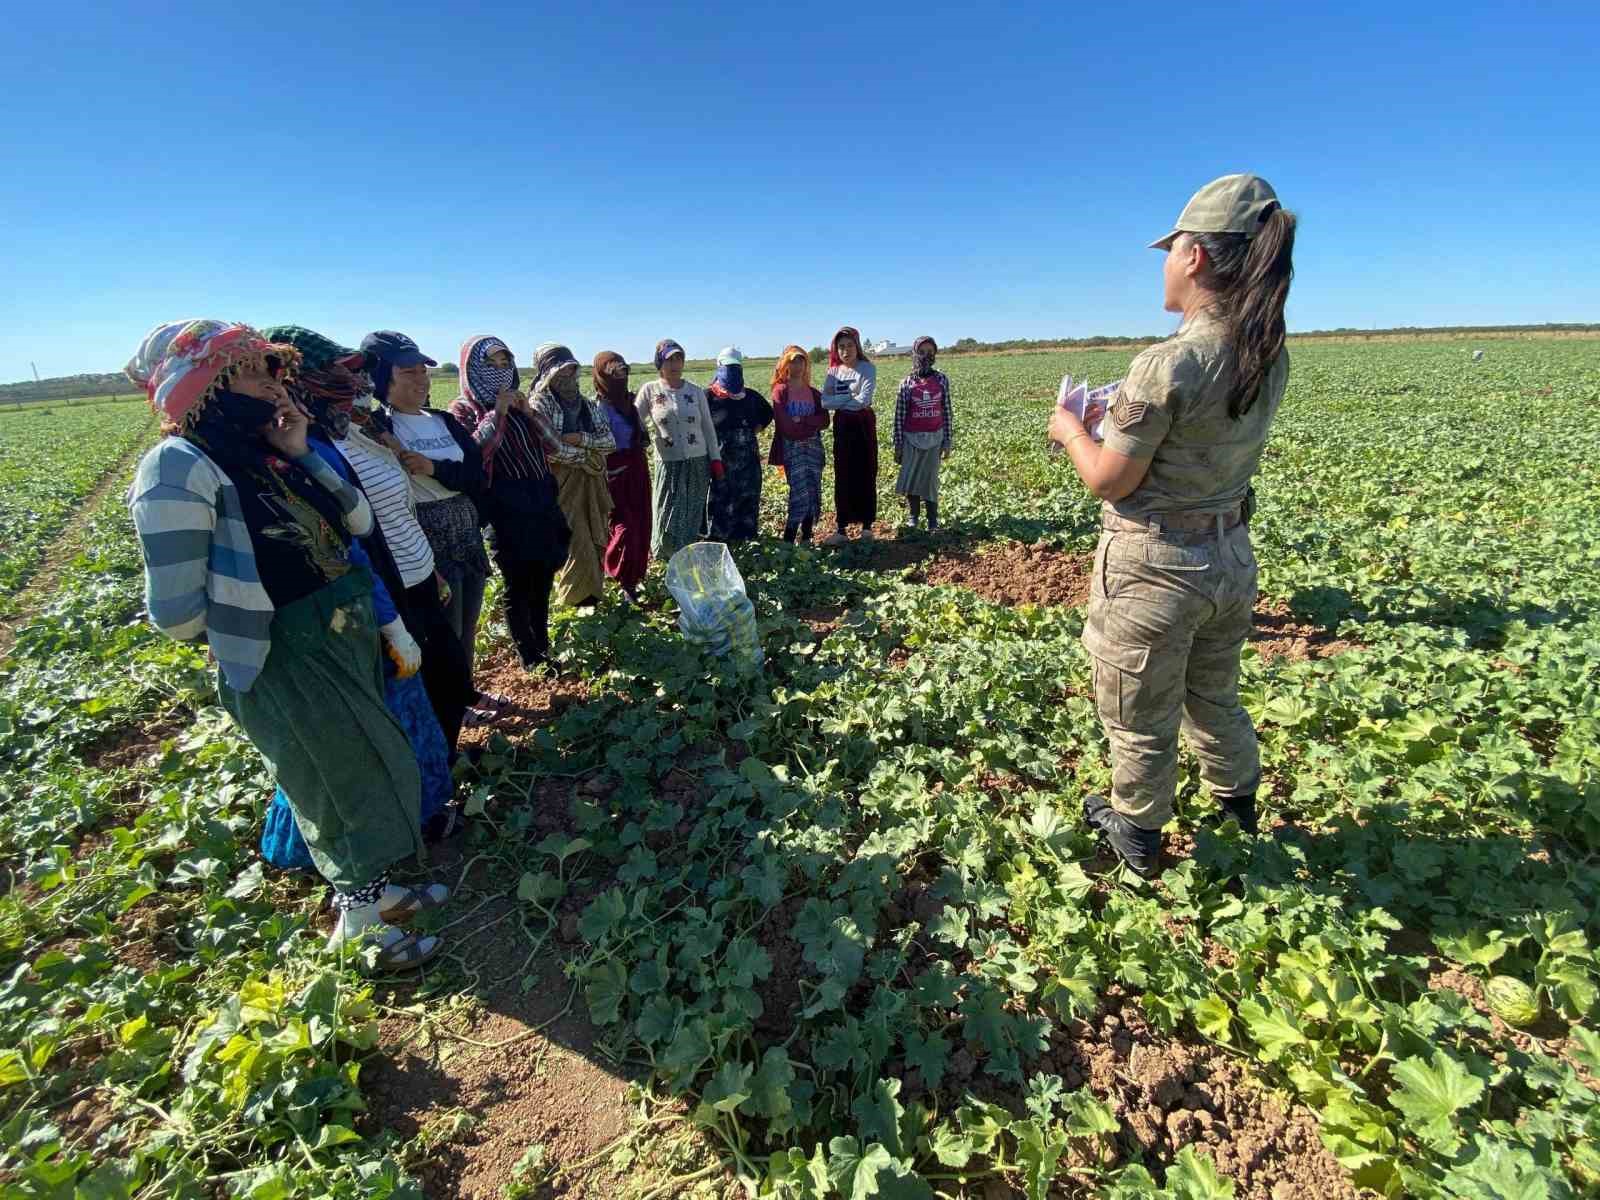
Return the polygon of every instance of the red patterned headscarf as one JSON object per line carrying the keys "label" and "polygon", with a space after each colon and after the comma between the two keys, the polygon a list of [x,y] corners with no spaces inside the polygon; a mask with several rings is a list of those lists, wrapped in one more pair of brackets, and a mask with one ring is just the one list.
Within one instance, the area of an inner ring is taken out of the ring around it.
{"label": "red patterned headscarf", "polygon": [[830,343],[828,363],[830,367],[837,367],[842,365],[842,360],[839,355],[837,348],[839,340],[843,337],[848,337],[856,343],[859,361],[870,361],[866,353],[866,348],[856,327],[843,326],[834,334]]}
{"label": "red patterned headscarf", "polygon": [[251,326],[210,319],[191,319],[165,323],[152,329],[143,340],[139,349],[124,369],[129,379],[145,389],[151,406],[160,413],[164,429],[172,431],[190,428],[227,373],[244,366],[262,366],[268,357],[276,357],[284,367],[293,370],[301,356],[293,346],[274,344]]}

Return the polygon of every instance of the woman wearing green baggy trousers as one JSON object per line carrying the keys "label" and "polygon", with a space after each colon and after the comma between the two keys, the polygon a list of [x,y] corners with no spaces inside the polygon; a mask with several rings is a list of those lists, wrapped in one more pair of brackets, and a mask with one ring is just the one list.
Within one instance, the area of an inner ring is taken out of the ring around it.
{"label": "woman wearing green baggy trousers", "polygon": [[307,415],[290,399],[283,382],[300,358],[294,346],[271,343],[249,326],[200,319],[168,323],[149,332],[127,370],[161,414],[165,437],[143,457],[128,498],[145,562],[147,608],[153,624],[178,640],[204,640],[217,662],[219,699],[274,771],[318,870],[332,886],[338,919],[331,944],[337,948],[370,932],[377,945],[377,965],[391,970],[417,967],[438,952],[440,941],[394,927],[446,901],[449,892],[439,883],[412,889],[389,882],[390,866],[421,851],[419,768],[403,729],[384,704],[371,575],[350,559],[351,540],[371,531],[374,517],[366,497],[307,447]]}
{"label": "woman wearing green baggy trousers", "polygon": [[1250,487],[1288,376],[1284,308],[1291,281],[1295,217],[1282,208],[1272,188],[1258,176],[1243,174],[1216,179],[1194,195],[1169,234],[1151,245],[1168,252],[1164,272],[1165,308],[1184,317],[1176,335],[1138,355],[1104,415],[1104,443],[1097,444],[1074,413],[1057,407],[1049,436],[1064,447],[1084,485],[1105,503],[1083,642],[1093,661],[1096,704],[1111,747],[1112,794],[1085,798],[1085,816],[1133,871],[1148,878],[1158,873],[1162,828],[1173,816],[1180,727],[1189,739],[1207,787],[1246,833],[1255,833],[1260,764],[1255,732],[1238,694],[1239,663],[1256,596],[1257,569],[1247,527]]}

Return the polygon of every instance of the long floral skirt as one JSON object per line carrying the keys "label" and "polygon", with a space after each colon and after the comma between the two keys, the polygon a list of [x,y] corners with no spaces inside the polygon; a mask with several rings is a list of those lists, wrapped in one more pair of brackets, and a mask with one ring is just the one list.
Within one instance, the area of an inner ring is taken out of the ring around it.
{"label": "long floral skirt", "polygon": [[758,534],[762,478],[762,466],[754,431],[741,429],[727,437],[721,447],[725,472],[723,480],[712,480],[710,487],[709,514],[709,535],[712,540],[732,543],[750,540]]}
{"label": "long floral skirt", "polygon": [[669,559],[679,549],[703,538],[706,519],[710,464],[705,456],[660,463],[654,481],[654,532],[652,546],[653,555],[660,560]]}

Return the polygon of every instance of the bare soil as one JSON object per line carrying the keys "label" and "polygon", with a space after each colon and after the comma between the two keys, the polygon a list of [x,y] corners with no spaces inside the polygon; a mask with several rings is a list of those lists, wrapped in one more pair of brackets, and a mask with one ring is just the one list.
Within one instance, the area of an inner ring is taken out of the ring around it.
{"label": "bare soil", "polygon": [[78,756],[84,764],[100,770],[109,770],[137,765],[146,762],[159,750],[163,742],[181,732],[190,721],[190,713],[173,710],[150,722],[138,721],[106,731],[82,748]]}
{"label": "bare soil", "polygon": [[1076,607],[1087,603],[1093,570],[1093,555],[1070,553],[1042,544],[1028,546],[1013,541],[972,555],[942,556],[931,561],[922,573],[925,583],[964,586],[992,603],[1013,606],[1026,604]]}
{"label": "bare soil", "polygon": [[[414,1147],[416,1171],[429,1197],[486,1200],[500,1197],[529,1147],[544,1146],[544,1172],[557,1177],[535,1195],[596,1199],[613,1193],[602,1159],[567,1178],[556,1173],[583,1164],[631,1129],[633,1113],[626,1094],[633,1073],[607,1058],[597,1045],[598,1031],[588,1020],[586,1003],[562,972],[562,946],[554,929],[538,947],[521,931],[514,879],[501,878],[492,864],[476,859],[458,882],[450,913],[471,913],[465,923],[446,929],[447,949],[463,973],[469,1016],[421,1026],[412,1016],[394,1015],[383,1020],[379,1049],[364,1062],[362,1084],[369,1101],[368,1133],[388,1126]],[[538,837],[564,823],[571,780],[544,780],[535,799]],[[404,1008],[425,977],[396,979],[388,1003]],[[435,855],[438,876],[447,879],[463,865],[454,847]],[[562,904],[576,913],[593,893],[587,890]],[[451,1011],[428,1000],[429,1013]]]}
{"label": "bare soil", "polygon": [[1293,661],[1325,658],[1357,648],[1359,643],[1338,638],[1321,626],[1300,620],[1281,602],[1263,600],[1258,603],[1254,615],[1254,627],[1248,640],[1263,658],[1283,658]]}
{"label": "bare soil", "polygon": [[[489,1045],[475,1046],[444,1035],[422,1046],[408,1021],[385,1021],[382,1048],[364,1064],[364,1088],[370,1100],[372,1128],[390,1127],[407,1140],[433,1134],[418,1173],[429,1197],[489,1200],[502,1196],[515,1167],[531,1146],[545,1147],[545,1167],[551,1174],[597,1155],[629,1130],[633,1116],[626,1098],[628,1077],[596,1052],[594,1027],[577,1010],[556,1018],[568,989],[553,968],[543,984],[525,997],[492,997],[491,1010],[470,1026],[465,1036]],[[540,1195],[597,1198],[611,1193],[611,1182],[599,1163],[568,1178],[562,1175]],[[438,1131],[457,1111],[467,1115],[453,1136],[439,1138]]]}
{"label": "bare soil", "polygon": [[492,724],[463,729],[459,745],[465,748],[484,746],[493,732],[514,740],[552,723],[570,706],[588,697],[589,689],[582,681],[549,673],[531,674],[522,667],[514,652],[501,646],[477,663],[475,681],[480,691],[496,694],[510,701]]}
{"label": "bare soil", "polygon": [[[1109,1105],[1123,1126],[1101,1150],[1101,1160],[1109,1163],[1142,1157],[1146,1164],[1166,1165],[1186,1145],[1212,1158],[1220,1174],[1234,1182],[1239,1200],[1356,1200],[1358,1193],[1319,1138],[1316,1118],[1308,1108],[1283,1101],[1254,1082],[1239,1063],[1211,1046],[1187,1044],[1160,1034],[1149,1025],[1138,1006],[1108,993],[1108,1008],[1090,1020],[1071,1021],[1053,1037],[1051,1052],[1038,1068],[1059,1074],[1069,1089],[1086,1086]],[[1074,1165],[1092,1165],[1076,1149]]]}

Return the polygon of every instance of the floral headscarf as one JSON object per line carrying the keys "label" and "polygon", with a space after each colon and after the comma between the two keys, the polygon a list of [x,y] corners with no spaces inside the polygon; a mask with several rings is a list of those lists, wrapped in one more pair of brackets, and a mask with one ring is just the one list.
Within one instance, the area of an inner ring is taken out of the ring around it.
{"label": "floral headscarf", "polygon": [[685,355],[682,345],[671,339],[664,339],[656,345],[654,356],[654,364],[658,371],[668,358],[674,354]]}
{"label": "floral headscarf", "polygon": [[927,377],[933,370],[938,348],[932,336],[922,336],[915,340],[912,347],[913,365],[914,374],[920,377]]}
{"label": "floral headscarf", "polygon": [[179,431],[192,427],[203,407],[219,388],[219,382],[225,374],[241,367],[264,367],[269,356],[277,357],[292,370],[300,356],[292,346],[275,344],[250,326],[210,319],[189,319],[160,324],[150,331],[123,371],[132,382],[144,388],[152,408],[161,413],[166,430]]}
{"label": "floral headscarf", "polygon": [[475,335],[466,340],[461,347],[459,363],[460,385],[463,397],[482,410],[492,410],[500,393],[508,389],[517,389],[520,384],[520,375],[514,363],[511,367],[495,367],[488,360],[488,355],[495,350],[510,350],[500,338],[489,335]]}

